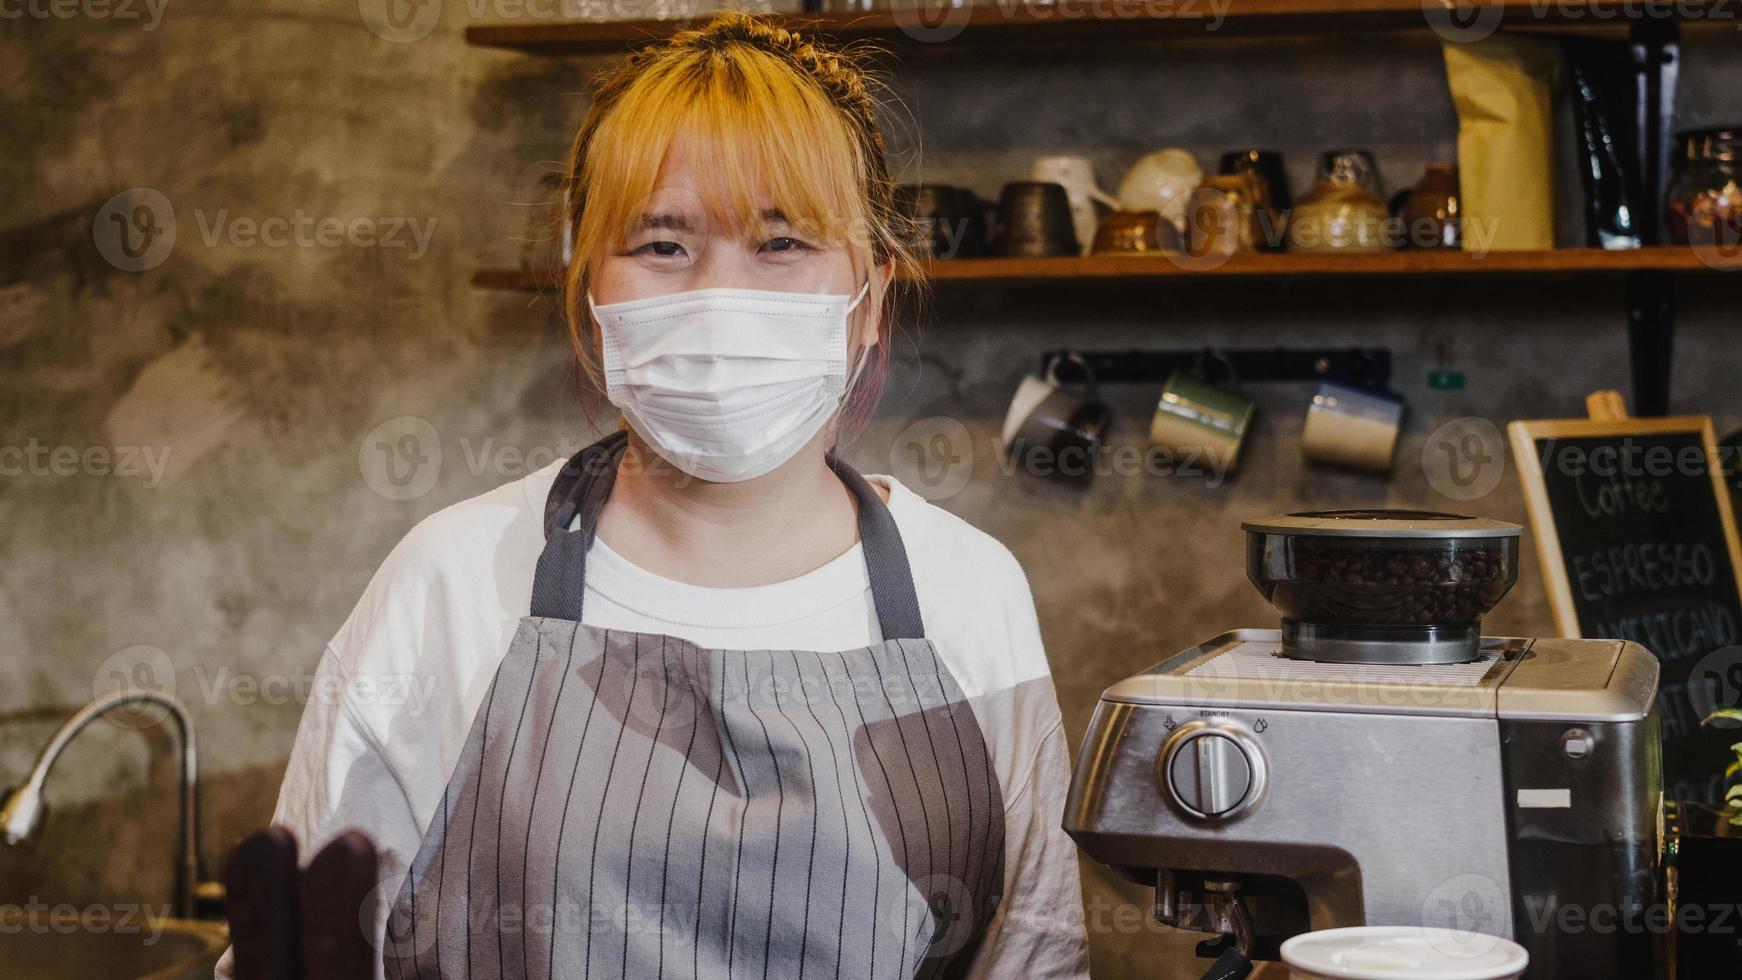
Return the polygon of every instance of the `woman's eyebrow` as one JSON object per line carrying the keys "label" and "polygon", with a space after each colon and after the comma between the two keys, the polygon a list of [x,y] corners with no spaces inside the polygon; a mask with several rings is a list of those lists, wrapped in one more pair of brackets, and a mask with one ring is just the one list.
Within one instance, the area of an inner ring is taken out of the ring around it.
{"label": "woman's eyebrow", "polygon": [[[687,215],[675,212],[646,212],[641,215],[637,225],[639,230],[667,230],[685,233],[694,231],[694,224]],[[760,219],[767,224],[787,225],[790,223],[782,210],[778,208],[765,208],[760,211]]]}
{"label": "woman's eyebrow", "polygon": [[677,213],[668,213],[645,213],[641,215],[638,227],[642,230],[668,230],[680,232],[693,232],[693,225],[687,216]]}

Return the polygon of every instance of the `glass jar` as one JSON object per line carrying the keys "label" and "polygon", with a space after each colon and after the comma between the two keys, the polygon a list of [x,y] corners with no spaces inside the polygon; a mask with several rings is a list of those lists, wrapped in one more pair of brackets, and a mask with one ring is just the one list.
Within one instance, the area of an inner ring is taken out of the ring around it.
{"label": "glass jar", "polygon": [[1742,125],[1687,131],[1678,134],[1674,153],[1676,167],[1667,196],[1668,229],[1671,240],[1680,244],[1733,246],[1742,241]]}

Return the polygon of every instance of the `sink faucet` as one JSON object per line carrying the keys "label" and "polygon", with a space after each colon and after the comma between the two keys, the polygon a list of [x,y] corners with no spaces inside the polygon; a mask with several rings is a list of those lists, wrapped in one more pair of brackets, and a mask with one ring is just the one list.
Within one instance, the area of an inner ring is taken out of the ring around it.
{"label": "sink faucet", "polygon": [[32,842],[43,822],[47,808],[41,793],[49,772],[68,743],[88,724],[113,708],[136,703],[154,703],[166,708],[178,727],[182,751],[181,768],[180,845],[181,855],[175,878],[175,906],[180,919],[193,918],[193,891],[199,880],[199,853],[197,803],[198,776],[195,733],[187,709],[170,695],[135,688],[113,691],[86,704],[65,721],[43,749],[24,784],[8,791],[0,805],[0,836],[8,846]]}

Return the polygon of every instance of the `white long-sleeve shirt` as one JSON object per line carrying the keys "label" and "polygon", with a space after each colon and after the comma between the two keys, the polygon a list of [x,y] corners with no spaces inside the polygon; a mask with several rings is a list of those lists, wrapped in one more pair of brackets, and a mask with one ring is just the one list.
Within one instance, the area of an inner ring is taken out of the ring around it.
{"label": "white long-sleeve shirt", "polygon": [[[305,859],[344,829],[360,829],[376,842],[383,886],[375,892],[377,947],[389,907],[437,809],[476,712],[529,604],[536,562],[543,546],[543,503],[561,462],[426,518],[393,550],[324,652],[298,732],[273,820],[295,833]],[[1026,577],[1003,545],[887,477],[870,477],[889,491],[889,507],[909,556],[927,635],[973,707],[1002,789],[1006,818],[1004,899],[968,972],[972,977],[1087,978],[1087,963],[1075,847],[1061,829],[1070,757]],[[783,582],[747,588],[709,588],[680,583],[640,569],[596,539],[588,556],[583,620],[589,626],[681,637],[709,649],[846,651],[881,640],[862,550],[858,545],[816,570]],[[229,980],[228,954],[216,974]]]}

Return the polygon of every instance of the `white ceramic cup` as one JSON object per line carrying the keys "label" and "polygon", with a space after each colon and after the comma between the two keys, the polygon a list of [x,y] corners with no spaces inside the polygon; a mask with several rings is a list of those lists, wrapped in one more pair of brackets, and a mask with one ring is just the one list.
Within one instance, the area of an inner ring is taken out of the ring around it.
{"label": "white ceramic cup", "polygon": [[1065,187],[1072,211],[1073,225],[1080,247],[1085,254],[1089,251],[1098,226],[1097,201],[1112,209],[1119,209],[1120,201],[1097,186],[1091,162],[1085,157],[1069,155],[1053,155],[1036,158],[1031,167],[1031,180],[1058,183]]}
{"label": "white ceramic cup", "polygon": [[1118,193],[1120,205],[1127,210],[1156,210],[1183,232],[1188,197],[1204,180],[1203,172],[1191,154],[1181,149],[1169,148],[1151,152],[1137,161],[1121,182]]}
{"label": "white ceramic cup", "polygon": [[1289,966],[1291,980],[1520,980],[1530,960],[1527,951],[1517,943],[1502,938],[1441,928],[1410,926],[1369,926],[1309,932],[1289,939],[1281,945],[1281,958]]}

